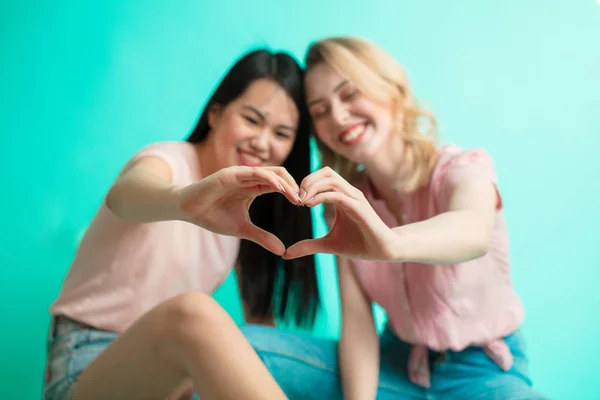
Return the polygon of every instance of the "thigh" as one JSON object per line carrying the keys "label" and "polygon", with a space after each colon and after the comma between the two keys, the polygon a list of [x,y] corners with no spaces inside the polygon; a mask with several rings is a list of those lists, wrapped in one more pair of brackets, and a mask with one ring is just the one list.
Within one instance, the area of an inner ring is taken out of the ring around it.
{"label": "thigh", "polygon": [[427,398],[427,394],[426,389],[411,382],[408,376],[408,363],[411,346],[402,341],[386,328],[382,334],[380,341],[380,369],[378,399],[406,399],[417,400]]}
{"label": "thigh", "polygon": [[433,366],[432,379],[433,388],[441,400],[470,399],[492,400],[499,399],[512,400],[547,399],[533,390],[528,371],[528,361],[524,341],[520,331],[504,338],[513,355],[513,365],[509,371],[503,371],[481,348],[471,347],[461,352],[448,352],[447,360]]}
{"label": "thigh", "polygon": [[435,398],[441,400],[461,400],[465,399],[476,400],[549,400],[548,398],[538,393],[526,382],[522,379],[509,373],[504,372],[500,372],[494,375],[466,378],[461,380],[461,384],[455,386],[451,389],[439,394]]}
{"label": "thigh", "polygon": [[120,400],[160,400],[177,398],[190,388],[190,381],[201,399],[229,399],[233,398],[254,399],[264,398],[283,399],[283,393],[235,323],[222,307],[210,296],[197,292],[188,292],[176,296],[155,307],[142,316],[117,338],[83,371],[74,387],[73,400]]}
{"label": "thigh", "polygon": [[47,360],[43,396],[44,400],[71,400],[73,387],[81,372],[117,337],[116,333],[95,330],[65,318],[58,318],[53,322],[48,343]]}
{"label": "thigh", "polygon": [[322,339],[303,334],[286,332],[278,329],[260,325],[245,325],[240,328],[244,335],[290,400],[301,399],[342,399],[341,386],[338,373],[337,350],[337,343],[332,340]]}
{"label": "thigh", "polygon": [[[187,324],[192,332],[191,319],[186,316],[193,314],[181,304],[186,303],[189,309],[202,308],[201,299],[194,294],[189,296],[179,296],[160,304],[143,315],[124,332],[114,339],[81,373],[73,387],[73,400],[93,400],[97,399],[126,400],[163,400],[176,398],[191,386],[188,371],[174,360],[181,352],[179,336],[170,334],[174,331],[184,331],[184,328],[176,328]],[[197,299],[198,304],[191,308]]]}
{"label": "thigh", "polygon": [[[285,332],[275,328],[256,325],[246,325],[241,328],[243,333],[290,400],[301,399],[343,399],[342,387],[339,373],[338,356],[338,345],[337,341],[319,338],[306,334]],[[377,400],[424,399],[424,391],[413,384],[382,357]]]}

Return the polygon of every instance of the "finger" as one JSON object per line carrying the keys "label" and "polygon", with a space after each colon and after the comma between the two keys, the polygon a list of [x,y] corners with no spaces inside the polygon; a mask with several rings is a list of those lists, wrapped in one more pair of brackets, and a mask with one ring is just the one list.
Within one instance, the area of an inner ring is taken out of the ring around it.
{"label": "finger", "polygon": [[253,179],[243,180],[238,185],[246,189],[245,193],[249,196],[255,197],[263,194],[276,192],[282,194],[292,203],[297,205],[301,204],[297,196],[293,190],[284,190],[283,192],[279,186],[275,187],[267,182],[263,179],[255,178],[257,179]]}
{"label": "finger", "polygon": [[313,207],[319,204],[326,203],[333,204],[337,206],[340,206],[345,209],[354,209],[357,204],[355,199],[349,196],[344,193],[334,191],[322,192],[316,194],[308,200],[303,204],[309,207]]}
{"label": "finger", "polygon": [[292,204],[299,205],[301,204],[301,201],[298,195],[298,190],[297,186],[293,185],[290,185],[284,178],[280,177],[279,176],[280,182],[280,183],[285,189],[282,193]]}
{"label": "finger", "polygon": [[[267,183],[264,179],[255,178],[253,179],[242,180],[239,182],[239,186],[244,187],[258,186],[262,185],[266,185],[273,188],[273,185]],[[280,187],[277,187],[277,190],[280,191]]]}
{"label": "finger", "polygon": [[299,187],[295,180],[289,172],[283,167],[264,167],[272,171],[285,180],[294,191],[296,193],[298,193]]}
{"label": "finger", "polygon": [[255,197],[269,193],[280,193],[280,191],[273,188],[269,185],[254,184],[254,185],[247,187],[245,190],[248,196],[253,197]]}
{"label": "finger", "polygon": [[[232,167],[222,170],[223,180],[227,186],[233,185],[240,186],[238,185],[247,184],[253,182],[258,182],[267,183],[278,190],[283,191],[284,189],[280,182],[280,178],[275,174],[270,173],[266,170],[259,167],[250,167],[239,166],[235,167]],[[232,181],[231,177],[235,178],[235,181]]]}
{"label": "finger", "polygon": [[303,179],[298,190],[306,192],[306,188],[315,182],[330,177],[334,174],[337,174],[332,169],[328,167],[324,167],[310,174]]}
{"label": "finger", "polygon": [[342,192],[351,197],[358,199],[362,194],[362,192],[352,185],[339,175],[337,173],[333,173],[326,176],[321,177],[308,183],[303,182],[300,188],[304,190],[304,202],[320,192],[334,191]]}
{"label": "finger", "polygon": [[298,258],[319,253],[331,253],[333,249],[328,249],[327,246],[328,241],[325,236],[323,238],[303,240],[294,244],[285,251],[283,258],[287,260]]}
{"label": "finger", "polygon": [[304,203],[313,198],[317,193],[328,192],[332,192],[343,193],[344,195],[352,197],[352,191],[344,185],[344,183],[338,179],[333,177],[330,177],[319,180],[304,188],[305,192],[305,196]]}
{"label": "finger", "polygon": [[273,171],[270,170],[266,167],[234,167],[231,169],[236,177],[237,185],[246,187],[254,185],[261,185],[268,184],[276,191],[284,194],[288,200],[294,204],[299,204],[300,202],[297,196],[297,190],[291,186],[288,182]]}
{"label": "finger", "polygon": [[267,250],[277,255],[282,256],[285,252],[285,247],[281,241],[274,235],[256,226],[252,222],[248,222],[244,227],[240,235],[243,238],[254,242],[258,244]]}
{"label": "finger", "polygon": [[288,200],[294,204],[299,204],[299,199],[297,196],[297,190],[288,182],[283,178],[273,171],[267,168],[257,167],[254,172],[256,178],[264,179],[267,183],[276,182],[276,186],[272,187],[278,187],[280,191]]}

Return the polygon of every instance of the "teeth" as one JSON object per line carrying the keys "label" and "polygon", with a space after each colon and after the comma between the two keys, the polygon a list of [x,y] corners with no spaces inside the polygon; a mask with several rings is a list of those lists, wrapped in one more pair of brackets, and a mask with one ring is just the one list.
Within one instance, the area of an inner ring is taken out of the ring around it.
{"label": "teeth", "polygon": [[365,127],[364,125],[359,125],[354,128],[349,132],[342,137],[341,140],[342,142],[346,143],[350,142],[358,137],[363,131]]}
{"label": "teeth", "polygon": [[255,156],[248,153],[243,152],[241,153],[244,158],[245,159],[249,162],[253,164],[258,164],[262,163],[263,160],[260,158]]}
{"label": "teeth", "polygon": [[254,155],[245,154],[244,157],[248,160],[252,162],[259,162],[261,161],[258,157],[252,156]]}

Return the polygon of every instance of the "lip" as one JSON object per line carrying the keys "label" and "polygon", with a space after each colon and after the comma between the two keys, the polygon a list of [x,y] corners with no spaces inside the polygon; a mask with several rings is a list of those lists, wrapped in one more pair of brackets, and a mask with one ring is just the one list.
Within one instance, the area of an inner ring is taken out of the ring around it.
{"label": "lip", "polygon": [[[265,161],[263,158],[253,153],[239,150],[237,151],[241,166],[245,166],[256,167],[263,165]],[[248,157],[248,156],[259,159],[261,161],[257,161],[251,160]]]}
{"label": "lip", "polygon": [[[359,122],[361,123],[356,123],[349,126],[345,129],[340,132],[338,136],[338,141],[343,145],[347,146],[351,146],[356,144],[360,142],[364,136],[367,126],[367,122]],[[345,142],[341,139],[345,138],[343,137],[355,129],[362,126],[363,129],[361,133],[355,138],[349,142]]]}

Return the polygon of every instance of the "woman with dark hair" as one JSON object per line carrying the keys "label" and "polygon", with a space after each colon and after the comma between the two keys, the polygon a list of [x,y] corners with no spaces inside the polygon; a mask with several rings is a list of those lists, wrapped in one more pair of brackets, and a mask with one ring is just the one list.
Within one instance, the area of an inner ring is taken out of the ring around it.
{"label": "woman with dark hair", "polygon": [[[247,321],[273,325],[276,318],[310,326],[314,321],[319,299],[313,256],[293,261],[281,260],[287,246],[313,235],[309,208],[299,207],[297,182],[310,173],[308,114],[304,103],[303,72],[295,60],[287,54],[258,50],[241,57],[227,73],[208,102],[187,141],[153,143],[134,155],[115,181],[82,240],[59,295],[51,307],[52,321],[49,334],[44,400],[137,399],[177,399],[189,396],[192,388],[201,398],[220,399],[273,399],[285,397],[254,350],[226,312],[210,296],[236,266]],[[260,337],[260,327],[250,329],[254,342]]]}

